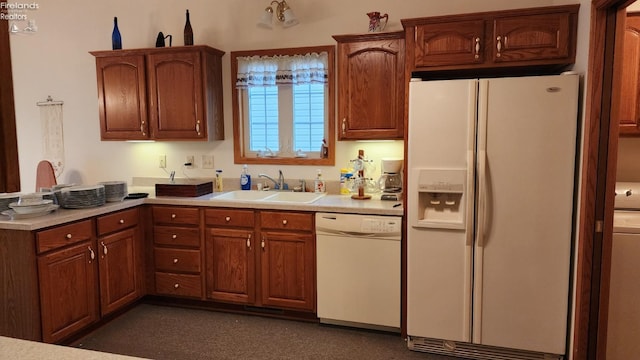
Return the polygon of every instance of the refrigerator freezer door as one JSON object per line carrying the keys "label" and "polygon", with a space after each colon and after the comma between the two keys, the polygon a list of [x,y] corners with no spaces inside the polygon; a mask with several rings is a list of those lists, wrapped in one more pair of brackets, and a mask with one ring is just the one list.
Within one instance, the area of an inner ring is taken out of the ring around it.
{"label": "refrigerator freezer door", "polygon": [[474,263],[473,342],[481,344],[558,354],[565,354],[571,253],[576,136],[578,102],[578,77],[573,75],[491,79],[480,80],[478,111],[478,154],[485,156],[484,169],[479,169],[478,191],[479,207],[478,226]]}
{"label": "refrigerator freezer door", "polygon": [[[475,131],[477,80],[454,80],[450,81],[410,82],[409,131],[407,160],[409,165],[407,205],[409,209],[407,279],[407,330],[409,335],[471,342],[471,266],[473,231],[473,192]],[[465,227],[460,229],[444,229],[416,227],[411,225],[425,210],[419,202],[418,187],[421,172],[435,170],[463,169],[466,177],[464,193],[466,201]]]}

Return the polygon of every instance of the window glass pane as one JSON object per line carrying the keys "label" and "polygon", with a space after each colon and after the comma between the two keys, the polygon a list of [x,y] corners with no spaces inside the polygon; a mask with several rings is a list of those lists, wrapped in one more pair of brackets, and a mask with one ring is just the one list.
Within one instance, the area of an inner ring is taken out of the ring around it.
{"label": "window glass pane", "polygon": [[325,137],[325,84],[301,84],[303,85],[293,85],[293,151],[300,150],[306,152],[315,151],[319,151],[321,146],[322,141]]}
{"label": "window glass pane", "polygon": [[273,151],[279,151],[278,112],[278,90],[277,86],[271,86],[267,87],[248,87],[249,130],[250,132],[249,140],[250,151],[256,151],[269,149]]}

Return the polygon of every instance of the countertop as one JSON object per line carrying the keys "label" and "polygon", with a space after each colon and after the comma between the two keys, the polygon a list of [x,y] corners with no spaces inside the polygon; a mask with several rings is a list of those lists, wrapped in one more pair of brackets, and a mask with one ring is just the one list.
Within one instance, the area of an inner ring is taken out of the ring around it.
{"label": "countertop", "polygon": [[88,350],[24,340],[0,336],[0,359],[41,360],[39,359],[60,360],[112,360],[143,359],[140,358]]}
{"label": "countertop", "polygon": [[83,209],[66,209],[60,208],[48,215],[28,219],[12,220],[8,216],[0,215],[0,229],[19,230],[31,231],[96,216],[145,204],[188,206],[211,207],[223,207],[263,209],[306,211],[380,215],[403,216],[403,207],[401,202],[379,200],[379,196],[372,195],[372,199],[362,200],[356,200],[347,195],[334,195],[328,194],[312,203],[292,203],[260,201],[239,201],[211,200],[225,192],[208,194],[198,197],[170,197],[164,196],[156,197],[153,187],[135,187],[129,189],[129,193],[140,192],[150,193],[148,198],[126,200],[119,202],[109,202],[102,206]]}

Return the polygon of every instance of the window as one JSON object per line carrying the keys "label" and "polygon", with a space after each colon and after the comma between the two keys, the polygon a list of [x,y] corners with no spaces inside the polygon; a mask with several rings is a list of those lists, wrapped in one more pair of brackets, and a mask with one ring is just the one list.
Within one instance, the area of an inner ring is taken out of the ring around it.
{"label": "window", "polygon": [[[288,164],[303,165],[334,165],[335,155],[332,150],[334,146],[334,77],[333,72],[334,46],[232,52],[231,57],[233,89],[234,151],[236,163]],[[324,140],[329,149],[328,158],[321,158],[321,146]]]}

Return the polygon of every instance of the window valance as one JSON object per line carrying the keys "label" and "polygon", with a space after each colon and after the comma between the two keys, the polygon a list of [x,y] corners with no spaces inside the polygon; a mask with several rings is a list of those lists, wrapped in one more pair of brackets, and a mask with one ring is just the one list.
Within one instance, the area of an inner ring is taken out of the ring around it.
{"label": "window valance", "polygon": [[328,55],[325,51],[320,53],[310,53],[303,55],[261,56],[241,57],[237,57],[238,67],[236,85],[237,88],[244,88],[258,86],[291,85],[297,84],[324,83],[328,83]]}

